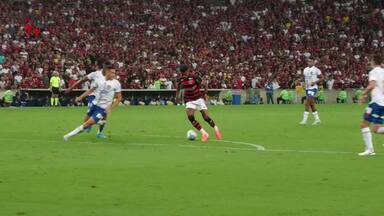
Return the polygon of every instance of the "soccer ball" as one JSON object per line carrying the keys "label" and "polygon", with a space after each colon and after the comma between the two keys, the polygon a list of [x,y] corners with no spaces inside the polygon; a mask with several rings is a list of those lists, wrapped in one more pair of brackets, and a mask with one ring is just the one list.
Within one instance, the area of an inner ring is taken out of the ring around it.
{"label": "soccer ball", "polygon": [[195,131],[191,130],[190,129],[187,133],[187,139],[192,141],[196,139],[197,137],[197,135]]}

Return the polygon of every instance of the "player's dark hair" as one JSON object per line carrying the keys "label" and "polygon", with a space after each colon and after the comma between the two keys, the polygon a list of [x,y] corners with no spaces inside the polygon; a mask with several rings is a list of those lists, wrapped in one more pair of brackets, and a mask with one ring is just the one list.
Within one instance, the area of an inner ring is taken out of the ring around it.
{"label": "player's dark hair", "polygon": [[109,61],[105,61],[103,64],[103,68],[106,69],[114,69],[114,63],[112,61],[108,60]]}
{"label": "player's dark hair", "polygon": [[376,65],[380,65],[383,64],[383,58],[381,54],[377,54],[373,56],[373,61]]}
{"label": "player's dark hair", "polygon": [[316,59],[310,57],[305,61],[310,62],[316,63]]}
{"label": "player's dark hair", "polygon": [[185,64],[181,64],[179,67],[180,72],[184,73],[185,72],[187,71],[189,67],[187,67],[189,66]]}

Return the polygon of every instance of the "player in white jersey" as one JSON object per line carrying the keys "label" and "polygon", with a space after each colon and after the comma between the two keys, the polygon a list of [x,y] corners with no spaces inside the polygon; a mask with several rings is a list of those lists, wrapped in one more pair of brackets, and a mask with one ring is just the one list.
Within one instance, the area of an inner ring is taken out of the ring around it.
{"label": "player in white jersey", "polygon": [[368,106],[365,110],[364,119],[361,124],[361,131],[366,148],[364,152],[358,154],[361,156],[368,156],[375,155],[372,139],[372,134],[370,129],[370,125],[373,124],[373,132],[380,134],[384,134],[384,128],[382,125],[384,122],[384,69],[380,66],[383,62],[383,57],[378,55],[373,57],[371,61],[371,65],[372,69],[369,73],[369,84],[363,92],[359,99],[359,104],[363,104],[368,94],[371,93],[371,100]]}
{"label": "player in white jersey", "polygon": [[[103,64],[103,68],[99,70],[92,72],[86,76],[85,76],[80,80],[76,82],[73,86],[69,87],[66,91],[66,93],[68,93],[73,90],[73,88],[79,85],[88,81],[90,81],[91,85],[98,81],[102,81],[105,80],[105,70],[109,69],[113,67],[113,63],[111,61],[107,61]],[[88,120],[89,116],[89,112],[91,111],[94,104],[94,100],[96,97],[96,92],[95,92],[87,96],[88,110],[86,115],[84,119],[84,123]],[[105,118],[99,125],[99,129],[97,134],[97,138],[106,138],[106,137],[103,133],[106,123],[106,115]],[[86,129],[87,134],[91,131],[91,127],[90,127]]]}
{"label": "player in white jersey", "polygon": [[316,125],[320,123],[321,123],[317,110],[315,106],[316,100],[315,102],[317,91],[318,93],[318,85],[321,81],[322,83],[323,77],[321,71],[315,66],[316,62],[316,61],[312,59],[308,59],[307,64],[308,62],[308,67],[305,68],[303,73],[304,77],[305,86],[306,92],[305,111],[304,112],[302,121],[299,123],[304,126],[307,122],[308,117],[311,110],[315,120],[314,121],[312,125]]}
{"label": "player in white jersey", "polygon": [[91,94],[95,93],[95,98],[93,102],[94,104],[91,109],[88,113],[88,119],[81,125],[71,132],[64,136],[64,140],[67,141],[71,137],[76,135],[82,132],[93,125],[102,121],[106,117],[107,113],[110,113],[120,102],[122,98],[121,91],[121,86],[118,80],[115,79],[116,73],[115,69],[111,68],[105,70],[105,80],[97,80],[92,84],[92,88],[87,91],[80,96],[76,98],[76,101],[81,101],[87,96]]}

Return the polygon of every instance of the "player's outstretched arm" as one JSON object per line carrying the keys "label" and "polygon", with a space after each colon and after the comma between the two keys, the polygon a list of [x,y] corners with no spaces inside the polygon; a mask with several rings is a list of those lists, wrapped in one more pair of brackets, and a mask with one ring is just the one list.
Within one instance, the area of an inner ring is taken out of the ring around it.
{"label": "player's outstretched arm", "polygon": [[79,85],[85,82],[89,81],[89,80],[88,76],[84,76],[83,78],[78,81],[72,86],[71,86],[67,89],[65,91],[66,94],[70,93],[73,89],[74,88]]}
{"label": "player's outstretched arm", "polygon": [[95,91],[96,88],[94,87],[88,90],[78,97],[76,97],[75,101],[77,102],[81,102],[85,97],[91,94]]}
{"label": "player's outstretched arm", "polygon": [[114,100],[112,104],[108,107],[106,108],[106,112],[109,113],[120,103],[122,99],[122,95],[121,92],[117,92],[116,94],[115,92]]}
{"label": "player's outstretched arm", "polygon": [[365,100],[368,95],[376,86],[376,82],[377,81],[373,80],[369,82],[369,84],[364,90],[358,100],[360,106],[361,105],[366,102],[365,101]]}

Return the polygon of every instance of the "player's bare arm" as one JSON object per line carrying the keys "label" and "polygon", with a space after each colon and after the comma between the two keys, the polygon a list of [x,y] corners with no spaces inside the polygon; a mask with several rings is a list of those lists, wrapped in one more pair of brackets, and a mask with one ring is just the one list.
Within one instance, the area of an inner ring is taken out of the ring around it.
{"label": "player's bare arm", "polygon": [[364,90],[358,100],[360,106],[361,105],[364,103],[365,103],[366,98],[371,91],[376,87],[376,81],[373,80],[369,82],[369,84]]}
{"label": "player's bare arm", "polygon": [[116,94],[115,92],[114,101],[110,106],[106,108],[106,112],[109,113],[120,103],[122,99],[122,95],[121,92],[117,92]]}
{"label": "player's bare arm", "polygon": [[96,89],[95,87],[93,88],[92,88],[88,90],[78,97],[76,97],[75,101],[78,102],[82,101],[84,98],[93,93]]}
{"label": "player's bare arm", "polygon": [[324,77],[321,73],[317,78],[319,79],[316,81],[311,83],[311,86],[313,86],[317,84],[320,84],[324,79]]}
{"label": "player's bare arm", "polygon": [[79,85],[88,81],[89,81],[89,80],[88,76],[84,76],[83,78],[78,81],[72,86],[71,85],[68,89],[67,88],[65,92],[66,94],[72,91],[73,89],[74,88]]}
{"label": "player's bare arm", "polygon": [[323,82],[324,78],[323,74],[320,74],[318,77],[319,80],[315,83],[320,84]]}

